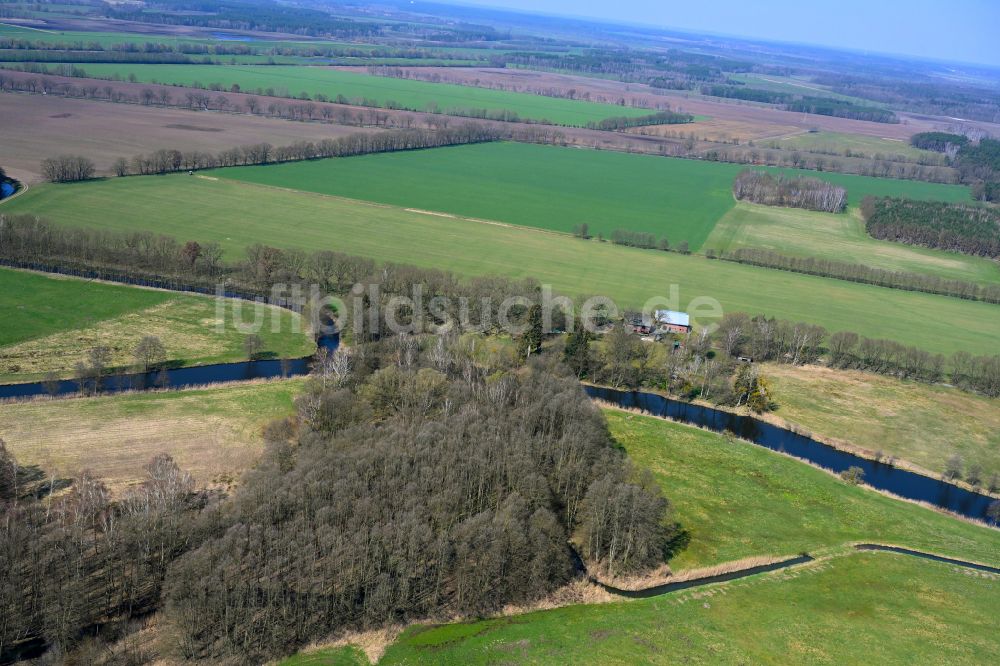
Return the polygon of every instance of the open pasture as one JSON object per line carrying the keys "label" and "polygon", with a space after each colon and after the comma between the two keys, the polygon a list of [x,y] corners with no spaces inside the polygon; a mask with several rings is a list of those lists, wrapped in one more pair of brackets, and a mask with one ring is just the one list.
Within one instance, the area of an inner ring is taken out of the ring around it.
{"label": "open pasture", "polygon": [[968,393],[951,387],[931,385],[853,371],[837,370],[816,366],[799,367],[775,363],[762,370],[771,381],[778,407],[774,415],[820,436],[865,449],[871,454],[878,452],[910,462],[934,473],[943,474],[950,457],[957,455],[963,460],[963,473],[978,465],[982,484],[987,485],[993,474],[1000,474],[1000,400]]}
{"label": "open pasture", "polygon": [[[0,269],[0,317],[5,323],[0,336],[0,382],[38,381],[51,371],[62,377],[72,377],[76,362],[85,362],[90,349],[104,345],[111,352],[109,368],[130,369],[136,364],[133,349],[143,337],[153,335],[161,340],[171,365],[200,365],[245,359],[244,336],[235,326],[235,311],[229,307],[234,301],[223,301],[223,328],[216,327],[220,314],[215,298],[180,294]],[[265,324],[259,334],[263,342],[263,354],[275,357],[301,357],[312,353],[314,346],[298,315],[278,308],[239,303],[242,320],[250,323],[258,315]]]}
{"label": "open pasture", "polygon": [[515,226],[505,226],[224,179],[179,175],[120,178],[88,183],[38,186],[3,205],[9,213],[34,213],[62,224],[120,230],[146,229],[186,239],[219,242],[232,258],[239,257],[247,245],[257,242],[288,248],[337,250],[378,259],[449,270],[464,275],[531,276],[552,285],[555,291],[575,296],[606,295],[623,307],[640,307],[652,296],[668,297],[671,283],[679,286],[681,310],[696,296],[715,297],[725,310],[739,310],[823,325],[832,331],[849,329],[870,337],[885,337],[946,354],[961,350],[976,354],[996,354],[996,331],[1000,329],[1000,309],[994,305],[920,293],[895,290],[650,250],[633,249]]}
{"label": "open pasture", "polygon": [[562,125],[577,126],[615,116],[643,116],[652,112],[648,109],[627,107],[446,84],[396,79],[338,70],[330,67],[124,64],[86,64],[78,66],[91,77],[105,78],[134,79],[144,83],[161,83],[188,86],[198,83],[205,86],[218,82],[227,91],[236,83],[244,92],[260,90],[265,94],[291,96],[323,94],[332,100],[340,96],[352,101],[364,101],[367,106],[388,106],[418,111],[464,111],[478,109],[515,112],[520,118]]}
{"label": "open pasture", "polygon": [[[616,229],[647,232],[659,238],[666,237],[673,245],[686,240],[693,251],[700,248],[717,223],[734,205],[731,182],[744,166],[722,163],[513,143],[492,143],[399,153],[218,170],[211,175],[263,184],[565,232],[584,222],[593,236],[608,236]],[[953,201],[969,199],[968,187],[837,174],[820,174],[822,178],[847,188],[851,205],[857,205],[867,194]],[[780,170],[791,175],[817,175],[813,172]]]}
{"label": "open pasture", "polygon": [[55,475],[73,477],[86,468],[117,490],[143,479],[143,465],[159,453],[167,453],[202,486],[236,479],[257,461],[263,448],[262,427],[267,421],[293,414],[293,400],[305,380],[292,379],[199,389],[36,401],[6,404],[0,411],[0,436],[22,465],[36,465]]}
{"label": "open pasture", "polygon": [[792,208],[780,208],[740,202],[720,220],[703,246],[725,253],[741,248],[768,249],[785,255],[821,258],[876,267],[888,270],[911,272],[985,284],[1000,283],[1000,264],[989,259],[877,240],[868,235],[858,209],[851,209],[845,214],[832,214]]}

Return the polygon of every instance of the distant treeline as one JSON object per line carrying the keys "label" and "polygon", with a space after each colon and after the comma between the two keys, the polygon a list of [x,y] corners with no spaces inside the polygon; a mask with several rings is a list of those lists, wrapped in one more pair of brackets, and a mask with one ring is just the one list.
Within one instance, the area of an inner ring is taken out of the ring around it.
{"label": "distant treeline", "polygon": [[983,205],[963,204],[890,198],[867,197],[862,201],[861,210],[866,223],[866,230],[873,238],[994,258],[1000,257],[1000,211]]}
{"label": "distant treeline", "polygon": [[898,123],[899,119],[892,111],[870,106],[862,106],[850,101],[820,96],[806,96],[736,85],[703,85],[701,91],[704,95],[780,105],[786,110],[796,112],[884,123]]}
{"label": "distant treeline", "polygon": [[157,0],[140,6],[115,5],[104,10],[109,18],[126,21],[160,24],[191,26],[246,31],[279,32],[314,36],[321,35],[345,38],[365,37],[380,34],[381,28],[379,23],[337,17],[323,11],[298,7],[291,10],[276,3],[265,3],[248,0],[222,0],[218,2],[202,2],[194,0]]}
{"label": "distant treeline", "polygon": [[744,170],[736,178],[733,185],[733,193],[737,199],[765,205],[803,208],[810,210],[837,213],[844,211],[848,202],[846,189],[815,178],[803,177],[787,177],[762,171]]}
{"label": "distant treeline", "polygon": [[160,174],[179,171],[221,167],[254,165],[335,157],[342,157],[495,141],[500,138],[499,133],[487,126],[469,123],[456,128],[441,130],[398,130],[374,133],[362,133],[314,142],[302,140],[286,146],[275,147],[266,143],[246,145],[225,150],[215,154],[198,151],[182,151],[162,149],[149,154],[135,155],[130,162],[121,157],[113,167],[117,176]]}
{"label": "distant treeline", "polygon": [[694,116],[690,114],[667,111],[662,111],[649,115],[632,117],[624,116],[608,118],[600,121],[592,121],[586,124],[586,128],[608,131],[612,131],[644,126],[672,124],[683,124],[693,122]]}
{"label": "distant treeline", "polygon": [[814,257],[794,257],[763,249],[741,248],[720,256],[724,260],[794,272],[833,278],[897,289],[923,292],[1000,304],[1000,285],[986,285],[903,271],[892,271],[861,264],[856,264]]}
{"label": "distant treeline", "polygon": [[919,149],[930,150],[944,153],[951,145],[956,148],[960,148],[968,144],[969,140],[966,136],[943,132],[924,132],[915,134],[910,139],[911,145]]}
{"label": "distant treeline", "polygon": [[[359,46],[331,44],[327,42],[301,42],[294,44],[283,43],[277,46],[273,42],[261,41],[248,43],[226,42],[199,43],[195,42],[158,42],[155,35],[148,35],[148,42],[118,42],[106,46],[99,42],[82,40],[54,41],[48,36],[30,39],[0,38],[0,49],[6,50],[4,59],[20,61],[27,60],[39,60],[38,54],[46,53],[45,60],[66,62],[65,57],[74,53],[78,56],[89,54],[106,59],[93,62],[157,62],[157,56],[165,59],[181,55],[188,56],[190,62],[223,61],[225,56],[292,56],[322,58],[397,58],[409,60],[446,60],[454,58],[453,52],[435,49],[364,44]],[[482,55],[467,52],[462,59],[474,60],[483,59]],[[24,57],[10,53],[15,51],[25,51]],[[120,60],[128,57],[137,58],[136,60]],[[68,34],[58,36],[65,40]],[[141,60],[143,56],[152,60]]]}

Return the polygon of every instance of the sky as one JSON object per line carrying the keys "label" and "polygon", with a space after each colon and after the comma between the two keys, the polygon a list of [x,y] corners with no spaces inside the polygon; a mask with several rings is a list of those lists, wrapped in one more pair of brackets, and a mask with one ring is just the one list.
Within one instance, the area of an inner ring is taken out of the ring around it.
{"label": "sky", "polygon": [[613,0],[445,0],[460,4],[465,4],[639,23],[691,31],[843,48],[855,50],[1000,66],[1000,0]]}

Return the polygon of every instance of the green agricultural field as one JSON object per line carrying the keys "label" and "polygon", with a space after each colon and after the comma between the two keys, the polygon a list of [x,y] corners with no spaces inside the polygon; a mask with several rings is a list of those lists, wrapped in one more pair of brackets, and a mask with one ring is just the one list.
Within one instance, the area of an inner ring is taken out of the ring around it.
{"label": "green agricultural field", "polygon": [[943,354],[961,350],[976,354],[996,354],[996,331],[1000,330],[1000,309],[996,305],[883,288],[649,250],[637,250],[520,227],[475,222],[337,198],[239,182],[178,174],[165,176],[119,178],[87,183],[38,186],[4,205],[6,213],[35,213],[62,224],[98,227],[120,231],[146,229],[187,240],[218,241],[232,259],[253,242],[312,250],[327,248],[388,261],[403,262],[470,275],[532,276],[568,295],[604,294],[625,307],[642,305],[652,296],[668,296],[670,284],[680,285],[680,307],[686,308],[695,297],[712,296],[725,308],[817,323],[832,331],[850,329],[871,337],[887,337]]}
{"label": "green agricultural field", "polygon": [[227,89],[237,83],[243,91],[297,97],[302,93],[312,96],[322,93],[332,100],[341,95],[351,101],[380,106],[388,105],[418,111],[438,110],[445,113],[470,110],[515,111],[521,118],[561,125],[577,126],[615,116],[639,116],[651,114],[651,110],[471,87],[367,75],[324,67],[126,64],[87,64],[77,65],[91,77],[128,79],[132,75],[140,82],[185,85],[200,84],[206,86],[217,82]]}
{"label": "green agricultural field", "polygon": [[446,148],[212,171],[213,176],[458,215],[570,233],[576,225],[587,223],[591,234],[608,236],[616,229],[648,232],[676,243],[686,239],[696,250],[717,222],[733,205],[731,186],[738,169],[714,163],[515,143],[491,143]]}
{"label": "green agricultural field", "polygon": [[[566,232],[583,223],[588,223],[591,234],[609,236],[614,229],[648,232],[673,242],[687,241],[692,250],[700,249],[720,218],[733,208],[732,181],[744,167],[720,163],[516,143],[492,143],[357,157],[216,170],[211,175],[269,185]],[[868,195],[961,201],[970,198],[967,187],[824,173],[821,177],[847,188],[852,206]],[[816,175],[812,172],[781,170],[785,173]]]}
{"label": "green agricultural field", "polygon": [[76,476],[83,468],[91,471],[116,491],[142,479],[144,466],[153,456],[166,452],[201,485],[229,482],[256,463],[263,449],[262,428],[268,421],[293,414],[293,401],[306,380],[298,378],[198,389],[9,403],[0,410],[0,436],[22,465],[37,465],[49,472],[63,476]]}
{"label": "green agricultural field", "polygon": [[982,483],[987,485],[993,473],[1000,475],[1000,400],[972,394],[950,387],[930,385],[852,371],[840,371],[811,366],[768,365],[763,371],[771,381],[777,406],[776,415],[821,436],[842,441],[875,452],[880,451],[938,473],[944,473],[949,458],[957,454],[962,458],[966,473],[974,466],[980,466]]}
{"label": "green agricultural field", "polygon": [[1000,283],[1000,264],[984,258],[877,240],[868,235],[858,209],[851,209],[845,214],[830,214],[791,208],[772,207],[740,202],[720,220],[703,246],[725,252],[743,248],[766,249],[792,256],[815,257],[882,268],[889,270],[919,273],[978,283]]}
{"label": "green agricultural field", "polygon": [[244,322],[251,323],[257,315],[265,324],[260,332],[264,347],[262,354],[274,357],[303,357],[315,348],[299,316],[285,310],[227,300],[223,309],[225,327],[221,331],[215,326],[219,315],[215,298],[185,295],[0,269],[0,317],[5,323],[0,332],[0,382],[36,381],[52,370],[62,377],[71,377],[76,362],[85,361],[90,349],[101,344],[111,350],[110,368],[130,368],[136,363],[131,352],[142,337],[151,334],[161,339],[172,365],[196,365],[241,360],[246,357],[243,347],[244,334],[235,328],[236,305]]}
{"label": "green agricultural field", "polygon": [[[693,592],[643,600],[576,606],[476,622],[408,629],[386,652],[379,664],[456,664],[570,663],[574,664],[689,663],[706,664],[873,663],[906,666],[915,663],[979,665],[1000,660],[1000,641],[993,630],[1000,607],[1000,582],[997,578],[972,575],[944,564],[920,561],[889,553],[856,554],[806,566],[789,573],[764,575]],[[338,664],[346,661],[287,663]]]}
{"label": "green agricultural field", "polygon": [[763,143],[762,146],[789,150],[812,151],[827,154],[847,155],[881,159],[900,159],[907,161],[929,160],[931,164],[945,164],[944,157],[936,152],[914,148],[907,143],[899,140],[833,132],[822,131],[813,133],[805,133]]}

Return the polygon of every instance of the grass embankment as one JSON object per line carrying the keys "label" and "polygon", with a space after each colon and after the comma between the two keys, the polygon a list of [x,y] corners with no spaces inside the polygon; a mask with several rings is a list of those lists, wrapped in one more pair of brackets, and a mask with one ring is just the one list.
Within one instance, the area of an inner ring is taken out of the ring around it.
{"label": "grass embankment", "polygon": [[706,295],[717,299],[726,311],[744,311],[823,325],[831,331],[852,330],[870,337],[886,337],[942,354],[962,350],[975,354],[996,353],[996,331],[1000,329],[1000,308],[991,304],[889,289],[650,250],[637,250],[594,241],[588,242],[522,227],[473,222],[367,203],[222,179],[218,180],[179,175],[125,178],[78,184],[37,186],[4,206],[7,213],[35,213],[59,223],[126,231],[146,229],[180,238],[219,242],[231,258],[239,257],[246,246],[254,242],[312,250],[327,248],[373,258],[449,270],[466,275],[532,276],[567,295],[607,295],[623,307],[640,307],[652,296],[668,297],[671,283],[680,285],[680,309],[687,309],[692,298]]}
{"label": "grass embankment", "polygon": [[[592,235],[609,237],[615,229],[645,232],[669,239],[674,246],[686,240],[693,251],[702,247],[719,220],[733,208],[732,181],[744,167],[738,165],[650,156],[513,143],[493,143],[448,148],[212,171],[212,175],[263,184],[565,232],[584,222]],[[969,188],[839,174],[820,174],[824,178],[847,188],[853,206],[868,194],[963,202],[969,198]],[[817,175],[813,172],[781,170],[786,173]]]}
{"label": "grass embankment", "polygon": [[993,472],[1000,473],[1000,400],[975,395],[945,386],[935,386],[853,371],[840,371],[816,366],[796,367],[785,365],[768,365],[762,370],[771,381],[778,407],[775,415],[821,436],[855,445],[874,453],[878,451],[894,456],[936,473],[944,473],[948,459],[957,454],[961,457],[966,471],[975,464],[982,467],[984,484]]}
{"label": "grass embankment", "polygon": [[858,209],[852,208],[847,214],[833,214],[786,208],[771,207],[741,202],[720,219],[703,246],[725,253],[741,248],[765,249],[791,256],[813,257],[897,271],[903,271],[979,283],[1000,283],[1000,265],[989,259],[877,240],[868,235]]}
{"label": "grass embankment", "polygon": [[265,94],[298,97],[302,92],[312,97],[322,93],[332,101],[341,95],[351,102],[421,111],[461,112],[485,109],[492,112],[506,111],[515,112],[520,118],[560,125],[579,126],[616,116],[642,116],[652,114],[652,110],[441,83],[391,78],[338,70],[326,67],[197,65],[92,63],[78,63],[74,65],[91,77],[136,80],[143,83],[156,83],[186,86],[220,84],[228,91],[234,83],[245,92],[261,91]]}
{"label": "grass embankment", "polygon": [[263,451],[262,428],[267,421],[293,414],[293,399],[302,388],[304,378],[199,389],[9,403],[0,408],[0,434],[21,465],[35,465],[58,476],[74,476],[87,468],[115,490],[143,479],[143,466],[158,453],[169,453],[182,469],[192,474],[200,485],[229,482],[253,465]]}
{"label": "grass embankment", "polygon": [[[133,369],[136,362],[132,351],[144,336],[157,336],[164,345],[169,366],[200,365],[245,360],[244,334],[235,327],[237,311],[243,314],[241,320],[250,325],[257,316],[264,324],[258,334],[263,342],[262,357],[286,358],[307,356],[315,349],[304,322],[297,314],[278,308],[226,300],[220,313],[214,298],[108,284],[73,278],[53,277],[28,272],[0,269],[0,319],[5,323],[0,329],[0,383],[38,380],[52,370],[62,377],[71,377],[77,362],[86,361],[89,350],[102,344],[111,350],[109,369]],[[225,325],[220,329],[217,325],[221,313]]]}
{"label": "grass embankment", "polygon": [[[995,564],[1000,563],[1000,533],[847,484],[822,471],[767,450],[704,431],[652,418],[608,409],[607,414],[613,435],[640,467],[650,469],[672,501],[676,518],[692,532],[692,544],[671,563],[675,571],[758,555],[792,555],[804,550],[830,554],[814,563],[781,572],[649,599],[598,605],[579,605],[470,623],[410,627],[388,648],[380,663],[476,664],[481,663],[676,663],[689,660],[699,663],[911,663],[916,658],[942,663],[985,664],[1000,658],[1000,642],[990,628],[1000,608],[999,577],[974,573],[948,565],[889,553],[856,553],[842,547],[849,541],[891,542]],[[341,648],[309,655],[313,663],[342,663],[358,653]]]}

